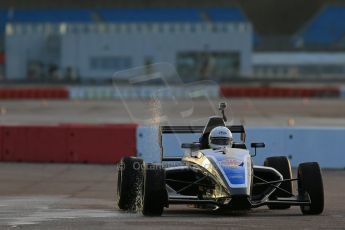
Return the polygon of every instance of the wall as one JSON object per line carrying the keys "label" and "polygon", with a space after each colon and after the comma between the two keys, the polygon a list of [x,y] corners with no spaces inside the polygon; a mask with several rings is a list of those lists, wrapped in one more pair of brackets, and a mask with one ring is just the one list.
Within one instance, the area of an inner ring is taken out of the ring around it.
{"label": "wall", "polygon": [[[158,126],[139,126],[132,124],[110,124],[96,125],[74,124],[65,124],[61,125],[0,125],[0,161],[50,162],[79,163],[92,163],[113,164],[118,162],[124,156],[140,156],[147,162],[160,162],[161,157],[158,130]],[[253,159],[255,164],[262,165],[266,157],[273,156],[286,156],[290,158],[292,166],[296,167],[300,162],[317,161],[324,168],[332,168],[345,169],[345,152],[343,146],[345,138],[345,128],[310,128],[296,127],[294,128],[247,128],[247,139],[246,144],[251,153],[255,152],[249,145],[253,142],[262,142],[266,143],[266,149],[257,149],[257,155]],[[163,136],[162,142],[165,156],[170,157],[182,156],[184,152],[180,147],[182,143],[188,143],[199,140],[199,134],[183,134],[177,138],[173,133]],[[239,136],[235,135],[235,140],[239,142]]]}
{"label": "wall", "polygon": [[[114,56],[131,58],[131,67],[143,66],[147,57],[152,58],[152,63],[161,62],[166,62],[175,64],[177,52],[186,51],[236,51],[240,53],[240,72],[243,76],[251,74],[251,27],[246,24],[224,24],[229,26],[228,32],[213,32],[207,26],[207,24],[189,24],[151,24],[150,31],[146,25],[136,24],[127,24],[127,29],[118,25],[118,31],[114,32],[100,33],[94,32],[74,34],[68,34],[63,36],[62,51],[62,67],[65,68],[74,64],[77,64],[80,75],[84,78],[112,78],[114,71],[118,71],[122,69],[96,70],[90,68],[90,57]],[[201,28],[194,32],[189,28],[193,26]],[[237,28],[243,25],[246,26],[244,31]],[[171,28],[174,28],[175,32],[170,32]]]}
{"label": "wall", "polygon": [[258,154],[254,159],[255,163],[262,164],[265,158],[269,156],[281,155],[289,157],[293,166],[297,166],[299,163],[309,161],[316,161],[320,163],[321,167],[328,168],[345,168],[345,153],[343,145],[345,138],[345,128],[297,128],[247,128],[247,145],[249,148],[251,142],[265,142],[266,148],[257,150]]}
{"label": "wall", "polygon": [[123,156],[132,156],[136,155],[136,138],[135,134],[136,124],[112,124],[96,125],[74,124],[64,125],[5,125],[0,126],[0,161],[48,162],[73,163],[91,163],[114,164],[120,161]]}
{"label": "wall", "polygon": [[253,61],[254,75],[260,77],[274,76],[279,77],[296,77],[300,76],[313,78],[317,77],[321,78],[332,77],[344,78],[345,68],[345,52],[314,52],[299,51],[295,52],[255,52],[253,55]]}
{"label": "wall", "polygon": [[[185,86],[166,86],[150,86],[140,87],[122,86],[117,88],[109,86],[101,87],[69,87],[69,98],[74,100],[77,99],[85,100],[110,99],[150,99],[159,92],[159,98],[171,98],[172,94],[177,98],[181,99],[192,98],[190,93],[194,92],[200,89],[199,85],[194,86],[188,85],[188,90],[186,90]],[[208,85],[207,86],[203,86],[202,91],[210,98],[219,98],[219,86]]]}
{"label": "wall", "polygon": [[[290,158],[292,166],[296,167],[299,163],[311,161],[316,161],[320,163],[321,167],[326,168],[345,168],[345,152],[343,147],[343,143],[345,139],[345,128],[294,128],[247,128],[247,137],[246,144],[251,153],[255,150],[249,147],[251,142],[265,142],[266,148],[257,150],[257,156],[253,158],[255,164],[263,165],[264,159],[270,156],[286,156]],[[159,145],[151,141],[154,135],[158,135],[158,131],[150,127],[139,127],[137,130],[137,151],[144,159],[150,162],[159,162],[160,158]],[[163,149],[165,146],[165,156],[182,156],[183,152],[180,147],[181,142],[189,142],[198,141],[199,134],[184,134],[177,138],[172,133],[163,138]],[[147,143],[151,143],[149,146]]]}
{"label": "wall", "polygon": [[340,90],[341,92],[341,98],[345,98],[345,86],[343,85]]}
{"label": "wall", "polygon": [[[249,23],[226,23],[222,24],[188,23],[172,24],[152,23],[148,25],[144,24],[68,24],[30,25],[19,24],[14,26],[8,23],[6,36],[5,47],[8,58],[6,64],[6,74],[8,79],[22,79],[26,77],[27,63],[28,59],[38,59],[44,63],[50,55],[43,52],[47,36],[53,34],[61,36],[61,56],[59,62],[62,72],[68,67],[75,67],[82,78],[111,79],[115,71],[123,69],[100,69],[96,71],[90,67],[90,57],[128,57],[132,59],[130,68],[145,65],[145,59],[150,58],[153,63],[164,62],[175,64],[177,53],[183,51],[197,51],[202,52],[211,51],[231,51],[240,52],[240,75],[250,75],[252,71],[251,66],[252,42],[252,28]],[[40,25],[42,29],[38,30]],[[215,32],[213,27],[217,28]]]}
{"label": "wall", "polygon": [[30,60],[40,60],[44,63],[45,56],[44,53],[44,49],[45,39],[43,34],[38,34],[30,33],[32,34],[20,35],[7,35],[5,38],[6,67],[5,70],[6,78],[11,80],[18,79],[22,79],[26,78],[27,74],[28,64]]}
{"label": "wall", "polygon": [[213,82],[206,81],[195,84],[165,85],[139,86],[123,85],[87,87],[88,86],[74,86],[70,87],[60,86],[17,87],[0,87],[0,99],[24,99],[54,99],[87,100],[95,100],[126,99],[150,99],[155,96],[161,99],[171,99],[175,98],[180,99],[194,99],[206,96],[211,99],[218,99],[223,97],[230,98],[238,97],[267,98],[345,98],[345,87],[299,87],[295,88],[291,87],[279,87],[257,86],[253,87],[218,85]]}

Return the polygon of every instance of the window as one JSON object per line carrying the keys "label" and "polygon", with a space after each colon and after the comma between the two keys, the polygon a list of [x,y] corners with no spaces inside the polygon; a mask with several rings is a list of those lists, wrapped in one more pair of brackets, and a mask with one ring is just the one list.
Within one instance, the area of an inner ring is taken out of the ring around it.
{"label": "window", "polygon": [[91,57],[89,60],[90,69],[95,70],[110,70],[114,71],[126,69],[131,67],[131,58],[127,57],[118,57],[108,56],[104,56],[102,57]]}
{"label": "window", "polygon": [[191,76],[191,78],[199,78],[204,79],[221,78],[235,76],[239,74],[240,64],[240,57],[238,52],[204,52],[182,52],[177,54],[177,65],[178,73],[183,77]]}

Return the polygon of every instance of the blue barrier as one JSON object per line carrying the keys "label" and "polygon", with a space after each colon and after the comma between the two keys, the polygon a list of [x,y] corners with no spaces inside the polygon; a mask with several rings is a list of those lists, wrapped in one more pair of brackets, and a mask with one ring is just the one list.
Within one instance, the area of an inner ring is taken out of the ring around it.
{"label": "blue barrier", "polygon": [[76,100],[113,99],[150,99],[155,96],[162,99],[169,99],[173,98],[188,99],[197,98],[205,95],[210,98],[219,98],[219,88],[217,85],[211,86],[200,86],[196,85],[187,87],[189,88],[186,91],[186,86],[171,86],[167,87],[159,86],[132,86],[122,86],[117,88],[110,86],[81,87],[78,86],[74,87],[68,87],[70,99]]}
{"label": "blue barrier", "polygon": [[345,86],[342,86],[340,90],[341,90],[340,95],[341,93],[341,98],[345,98]]}
{"label": "blue barrier", "polygon": [[[257,156],[253,158],[254,163],[258,165],[262,165],[266,157],[275,156],[287,156],[291,161],[292,166],[297,167],[299,163],[313,161],[317,161],[322,168],[345,168],[345,152],[342,144],[345,139],[345,128],[301,128],[296,127],[292,128],[247,128],[247,138],[246,143],[249,150],[253,153],[254,149],[250,148],[250,143],[255,142],[265,142],[266,148],[257,150]],[[158,142],[158,128],[146,127],[140,126],[137,130],[137,147],[138,155],[142,157],[145,161],[152,162],[160,162],[160,148]],[[184,152],[180,147],[182,142],[192,142],[198,140],[200,134],[185,134],[176,138],[173,133],[164,137],[162,141],[165,156],[183,156]]]}
{"label": "blue barrier", "polygon": [[[259,150],[257,157],[254,158],[254,162],[261,165],[266,157],[280,155],[289,157],[293,166],[297,166],[300,162],[317,161],[324,168],[345,168],[345,153],[342,145],[345,139],[345,128],[299,128],[251,128],[247,129],[247,143],[258,141],[265,142],[266,148],[262,150]],[[254,150],[249,148],[252,152]]]}
{"label": "blue barrier", "polygon": [[159,130],[158,126],[139,126],[136,131],[137,151],[137,156],[142,158],[148,163],[158,163],[162,160],[161,159],[159,140],[159,136],[158,134]]}

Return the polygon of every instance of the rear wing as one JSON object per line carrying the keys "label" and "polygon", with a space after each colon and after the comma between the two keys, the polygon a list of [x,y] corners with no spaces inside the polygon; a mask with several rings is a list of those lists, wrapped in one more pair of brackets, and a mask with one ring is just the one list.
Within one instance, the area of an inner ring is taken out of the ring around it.
{"label": "rear wing", "polygon": [[[161,159],[163,161],[179,161],[183,158],[184,152],[181,147],[181,143],[186,143],[199,142],[202,136],[208,136],[209,132],[205,126],[160,126],[160,137]],[[245,128],[241,125],[236,125],[234,126],[227,126],[233,134],[239,134],[241,143],[244,143],[246,138]]]}
{"label": "rear wing", "polygon": [[[160,126],[160,129],[162,134],[173,133],[203,133],[203,131],[205,127],[203,126]],[[245,134],[245,131],[244,126],[240,125],[237,125],[233,126],[227,126],[232,133],[236,133]],[[243,138],[245,138],[244,136]],[[245,141],[244,139],[243,141]]]}

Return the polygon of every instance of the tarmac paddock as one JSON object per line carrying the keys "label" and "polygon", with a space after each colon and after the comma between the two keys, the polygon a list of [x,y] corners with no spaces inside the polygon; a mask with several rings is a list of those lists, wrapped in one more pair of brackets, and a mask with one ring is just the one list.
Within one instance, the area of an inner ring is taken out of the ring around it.
{"label": "tarmac paddock", "polygon": [[345,229],[345,170],[323,170],[323,174],[325,193],[325,209],[322,215],[316,216],[303,216],[297,206],[287,210],[269,210],[265,207],[255,209],[245,214],[240,214],[225,212],[213,212],[191,208],[181,205],[165,209],[162,217],[144,217],[140,214],[128,213],[118,210],[115,204],[116,178],[115,165],[60,164],[1,163],[0,164],[0,229],[166,229],[281,229]]}

